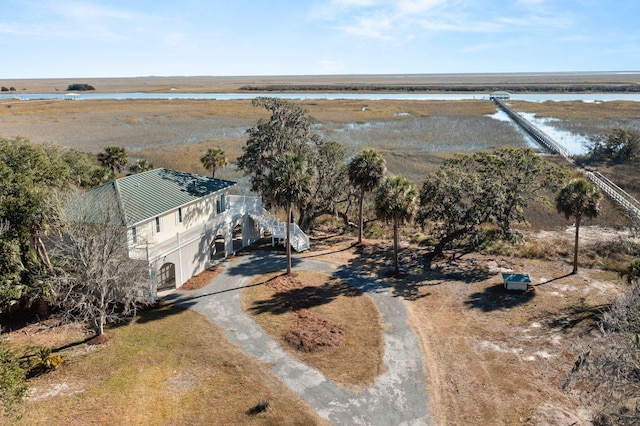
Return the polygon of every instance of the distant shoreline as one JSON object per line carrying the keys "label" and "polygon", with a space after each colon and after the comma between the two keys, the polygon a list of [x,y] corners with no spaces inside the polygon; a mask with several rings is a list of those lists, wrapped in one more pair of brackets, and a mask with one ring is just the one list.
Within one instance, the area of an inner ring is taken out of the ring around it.
{"label": "distant shoreline", "polygon": [[620,84],[591,84],[587,83],[570,85],[558,83],[559,84],[530,84],[514,85],[516,84],[504,85],[426,85],[422,86],[410,85],[351,85],[347,86],[337,85],[278,85],[244,86],[238,90],[249,92],[273,92],[302,93],[306,92],[321,93],[342,93],[347,92],[368,93],[470,93],[502,91],[521,94],[526,93],[640,93],[640,85]]}
{"label": "distant shoreline", "polygon": [[489,92],[500,90],[516,93],[587,93],[591,92],[610,93],[640,93],[640,72],[621,71],[615,72],[535,73],[435,74],[355,75],[268,76],[188,76],[93,78],[11,79],[0,79],[0,86],[16,89],[3,94],[64,93],[70,84],[89,84],[96,88],[95,93],[119,93],[128,92],[161,93],[167,92],[184,93],[293,92],[364,92],[443,93]]}

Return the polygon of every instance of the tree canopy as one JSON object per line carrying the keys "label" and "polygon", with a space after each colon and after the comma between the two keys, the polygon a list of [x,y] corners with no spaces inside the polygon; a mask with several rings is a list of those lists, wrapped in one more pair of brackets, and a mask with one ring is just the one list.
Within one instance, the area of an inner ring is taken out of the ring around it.
{"label": "tree canopy", "polygon": [[97,154],[97,158],[100,163],[106,168],[110,170],[114,177],[122,171],[126,166],[129,160],[127,152],[124,147],[116,146],[108,146],[104,148],[104,151]]}
{"label": "tree canopy", "polygon": [[90,155],[71,150],[66,150],[50,144],[35,144],[24,138],[11,139],[0,139],[0,229],[0,254],[0,313],[10,301],[20,301],[27,305],[33,302],[51,299],[51,294],[47,277],[52,266],[47,249],[41,237],[58,229],[58,218],[55,207],[55,195],[68,189],[70,185],[88,186],[100,181],[96,176],[104,175],[104,171]]}
{"label": "tree canopy", "polygon": [[130,172],[133,174],[141,173],[147,171],[154,169],[154,165],[145,159],[138,159],[135,163],[130,166]]}
{"label": "tree canopy", "polygon": [[89,84],[85,83],[76,83],[68,85],[67,90],[68,91],[87,91],[96,90],[94,89],[96,88]]}
{"label": "tree canopy", "polygon": [[1,238],[0,248],[6,256],[0,257],[0,269],[8,273],[2,277],[5,293],[3,299],[23,300],[27,303],[50,296],[43,279],[46,272],[42,269],[51,267],[49,256],[41,238],[42,233],[48,232],[51,226],[55,226],[56,218],[50,202],[53,191],[66,189],[72,179],[70,167],[64,160],[62,150],[52,145],[42,145],[34,144],[23,138],[2,139],[0,147],[0,220],[6,227]]}
{"label": "tree canopy", "polygon": [[285,208],[287,217],[286,224],[286,236],[287,273],[291,274],[291,233],[290,229],[291,221],[291,205],[308,195],[312,176],[312,172],[302,156],[291,153],[288,153],[283,156],[275,159],[267,177],[267,191],[265,195],[272,199],[276,205]]}
{"label": "tree canopy", "polygon": [[215,173],[218,168],[226,167],[229,163],[224,151],[225,150],[216,147],[210,148],[207,151],[200,159],[203,165],[207,170],[211,170],[212,174],[212,178],[215,178]]}
{"label": "tree canopy", "polygon": [[[53,282],[57,302],[64,318],[87,322],[93,327],[96,335],[103,335],[105,324],[116,322],[135,314],[138,305],[149,300],[149,291],[148,266],[146,262],[130,259],[128,253],[127,232],[120,224],[118,207],[110,204],[95,205],[92,200],[76,196],[68,199],[64,212],[60,214],[64,234],[56,239],[55,254],[59,264]],[[99,209],[104,217],[104,223],[94,224],[95,209]]]}
{"label": "tree canopy", "polygon": [[418,215],[418,223],[431,227],[439,241],[435,246],[434,255],[438,255],[456,241],[467,238],[472,242],[476,240],[484,224],[498,226],[503,238],[512,238],[513,234],[511,228],[514,223],[526,223],[525,209],[532,200],[546,200],[545,196],[549,193],[556,191],[561,183],[569,174],[567,170],[537,155],[530,149],[505,148],[497,151],[467,155],[458,155],[446,161],[440,169],[427,175],[420,193],[420,211]]}
{"label": "tree canopy", "polygon": [[295,202],[295,206],[300,216],[299,224],[304,229],[308,228],[313,220],[321,214],[334,212],[339,195],[344,189],[346,178],[344,171],[344,160],[345,152],[342,146],[336,142],[324,141],[313,129],[313,119],[307,115],[305,110],[295,103],[276,98],[257,98],[252,101],[254,106],[265,107],[271,114],[268,119],[259,119],[255,126],[247,130],[248,139],[238,160],[238,168],[248,175],[252,190],[262,194],[267,205],[277,205],[277,200],[273,199],[269,187],[268,177],[273,167],[274,163],[289,153],[303,158],[312,172],[308,193]]}
{"label": "tree canopy", "polygon": [[640,131],[633,129],[614,128],[607,134],[592,138],[587,145],[588,155],[589,159],[593,161],[608,161],[618,164],[636,161],[640,156]]}
{"label": "tree canopy", "polygon": [[504,236],[508,236],[513,223],[526,223],[525,211],[531,201],[536,200],[549,201],[544,197],[550,192],[556,192],[562,184],[570,175],[569,170],[545,159],[530,148],[516,148],[508,147],[496,151],[475,153],[470,155],[457,155],[445,162],[445,167],[456,167],[468,172],[477,172],[482,178],[493,179],[496,184],[491,186],[494,191],[493,196],[500,200],[500,205],[495,212],[495,219]]}

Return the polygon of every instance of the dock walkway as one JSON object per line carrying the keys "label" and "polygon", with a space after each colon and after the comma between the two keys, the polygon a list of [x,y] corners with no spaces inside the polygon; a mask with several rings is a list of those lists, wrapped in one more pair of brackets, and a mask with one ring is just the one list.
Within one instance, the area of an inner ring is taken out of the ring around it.
{"label": "dock walkway", "polygon": [[[593,172],[588,170],[580,169],[581,172],[590,180],[603,192],[624,209],[635,224],[640,224],[640,202],[602,174],[598,172]],[[491,100],[501,109],[522,129],[546,150],[554,154],[558,154],[565,158],[569,163],[575,164],[568,150],[563,146],[507,105],[501,100],[493,96]]]}

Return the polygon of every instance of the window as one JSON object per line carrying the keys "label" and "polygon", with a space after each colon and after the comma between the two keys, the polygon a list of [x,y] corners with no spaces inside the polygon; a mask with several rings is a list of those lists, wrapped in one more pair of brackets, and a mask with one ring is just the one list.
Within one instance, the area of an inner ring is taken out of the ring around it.
{"label": "window", "polygon": [[178,223],[182,223],[183,221],[183,214],[181,206],[177,211],[177,219]]}
{"label": "window", "polygon": [[131,228],[131,240],[134,245],[139,243],[138,242],[137,228],[135,226]]}
{"label": "window", "polygon": [[224,212],[226,209],[226,201],[225,194],[221,194],[220,198],[218,199],[216,199],[216,213],[218,214]]}
{"label": "window", "polygon": [[155,233],[160,233],[161,231],[160,221],[160,217],[156,217],[155,220],[155,228],[154,226]]}

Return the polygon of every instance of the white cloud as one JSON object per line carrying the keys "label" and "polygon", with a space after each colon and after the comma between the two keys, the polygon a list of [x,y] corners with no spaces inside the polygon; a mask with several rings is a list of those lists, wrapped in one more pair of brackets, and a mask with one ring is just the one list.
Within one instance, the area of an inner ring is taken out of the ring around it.
{"label": "white cloud", "polygon": [[347,69],[343,63],[335,60],[329,59],[324,59],[319,61],[318,68],[318,72],[321,74],[338,74],[343,72]]}
{"label": "white cloud", "polygon": [[341,27],[344,31],[350,34],[368,38],[387,40],[392,38],[390,33],[393,29],[395,22],[390,18],[381,14],[377,14],[376,16],[366,17],[359,17],[354,24]]}
{"label": "white cloud", "polygon": [[25,2],[22,19],[11,22],[0,23],[0,33],[36,37],[58,38],[84,40],[117,41],[138,38],[141,32],[151,32],[156,33],[156,28],[162,28],[157,22],[162,19],[149,14],[140,13],[130,9],[110,7],[95,1],[73,0],[50,0],[42,2]]}
{"label": "white cloud", "polygon": [[117,9],[104,6],[93,2],[85,1],[75,1],[57,1],[49,3],[49,8],[60,16],[80,21],[107,19],[131,20],[141,16],[141,15],[126,9]]}
{"label": "white cloud", "polygon": [[397,2],[397,14],[400,16],[408,15],[411,14],[424,13],[432,9],[437,6],[447,3],[447,0],[402,0]]}

